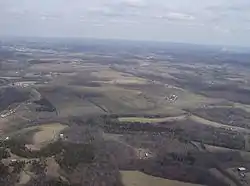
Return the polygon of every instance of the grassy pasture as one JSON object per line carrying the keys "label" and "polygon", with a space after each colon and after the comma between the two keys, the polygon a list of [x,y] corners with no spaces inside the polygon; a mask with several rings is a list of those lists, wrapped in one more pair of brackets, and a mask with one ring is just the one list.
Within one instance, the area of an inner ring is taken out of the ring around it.
{"label": "grassy pasture", "polygon": [[117,119],[121,122],[132,122],[149,123],[154,123],[167,122],[180,121],[185,120],[186,116],[184,114],[183,116],[171,117],[157,118],[153,118],[137,117],[121,117]]}
{"label": "grassy pasture", "polygon": [[166,179],[156,177],[148,175],[138,171],[120,171],[120,172],[122,176],[122,181],[124,185],[125,186],[150,186],[154,185],[161,186],[200,186],[197,184],[187,183],[183,182]]}

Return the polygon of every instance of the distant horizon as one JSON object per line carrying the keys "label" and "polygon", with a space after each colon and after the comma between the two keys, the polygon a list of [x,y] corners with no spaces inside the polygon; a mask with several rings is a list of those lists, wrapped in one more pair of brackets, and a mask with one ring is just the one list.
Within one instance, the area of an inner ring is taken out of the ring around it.
{"label": "distant horizon", "polygon": [[50,39],[59,40],[76,40],[80,41],[87,40],[106,41],[112,41],[117,42],[115,41],[124,42],[138,42],[156,44],[163,44],[182,45],[190,45],[199,46],[210,47],[221,48],[226,47],[248,49],[250,50],[250,44],[249,46],[241,45],[236,45],[210,44],[203,43],[187,42],[170,41],[150,40],[141,40],[121,38],[105,38],[85,37],[77,37],[71,36],[72,37],[53,36],[22,36],[0,35],[0,41],[5,39],[10,40],[16,39],[16,40],[20,39],[25,41],[26,40],[27,41],[31,39],[38,40]]}

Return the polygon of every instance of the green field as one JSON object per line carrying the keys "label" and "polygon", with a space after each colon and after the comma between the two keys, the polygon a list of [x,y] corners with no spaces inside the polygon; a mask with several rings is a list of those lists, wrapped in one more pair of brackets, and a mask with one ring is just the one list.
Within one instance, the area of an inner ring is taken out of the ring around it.
{"label": "green field", "polygon": [[177,121],[181,121],[186,119],[186,116],[184,115],[180,115],[182,116],[171,117],[155,118],[138,117],[120,117],[117,119],[121,122],[131,122],[148,123],[153,123],[168,122]]}

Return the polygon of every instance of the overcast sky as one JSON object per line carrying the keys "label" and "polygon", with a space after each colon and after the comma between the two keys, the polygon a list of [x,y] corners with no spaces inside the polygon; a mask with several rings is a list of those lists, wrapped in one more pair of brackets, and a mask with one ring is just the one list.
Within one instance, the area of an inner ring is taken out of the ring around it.
{"label": "overcast sky", "polygon": [[75,37],[114,38],[137,40],[150,40],[180,42],[212,44],[224,44],[250,46],[250,0],[0,0],[0,36],[12,36]]}

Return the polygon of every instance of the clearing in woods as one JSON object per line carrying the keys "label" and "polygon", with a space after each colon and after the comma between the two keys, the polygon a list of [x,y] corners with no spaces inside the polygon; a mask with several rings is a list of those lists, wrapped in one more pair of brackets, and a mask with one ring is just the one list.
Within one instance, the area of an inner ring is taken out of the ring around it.
{"label": "clearing in woods", "polygon": [[49,143],[57,140],[61,131],[68,127],[67,125],[63,125],[59,123],[51,123],[49,124],[45,124],[35,127],[31,127],[24,129],[27,131],[33,130],[37,130],[38,131],[34,133],[32,140],[32,144],[26,144],[26,147],[30,149],[31,150],[38,150],[45,146]]}
{"label": "clearing in woods", "polygon": [[51,123],[53,124],[48,124],[42,125],[38,127],[39,131],[35,133],[33,137],[33,141],[34,145],[38,144],[37,145],[46,143],[54,140],[57,139],[58,136],[61,131],[67,127],[66,125],[63,125],[59,123]]}
{"label": "clearing in woods", "polygon": [[138,171],[120,171],[120,172],[122,176],[122,181],[124,185],[125,186],[150,186],[154,185],[161,186],[202,186],[198,184],[187,183],[178,181],[177,181],[165,179],[148,175]]}

